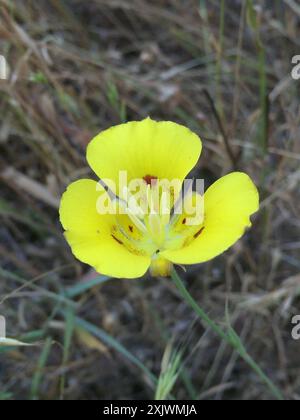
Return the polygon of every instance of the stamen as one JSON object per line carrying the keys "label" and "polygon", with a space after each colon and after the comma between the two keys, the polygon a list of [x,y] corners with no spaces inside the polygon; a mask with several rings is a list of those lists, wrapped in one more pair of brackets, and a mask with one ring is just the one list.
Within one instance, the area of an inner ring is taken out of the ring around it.
{"label": "stamen", "polygon": [[161,221],[161,225],[164,226],[165,226],[169,223],[170,219],[170,208],[169,195],[165,191],[162,193],[160,207]]}
{"label": "stamen", "polygon": [[142,218],[144,217],[144,213],[142,209],[138,204],[134,196],[130,193],[129,189],[125,186],[123,189],[123,194],[126,194],[126,198],[127,198],[125,206],[130,210],[132,214],[134,214],[139,217]]}
{"label": "stamen", "polygon": [[133,214],[129,208],[127,208],[126,211],[127,214],[131,220],[139,230],[145,233],[147,233],[147,231],[146,227],[142,221],[134,214]]}
{"label": "stamen", "polygon": [[123,245],[123,242],[117,238],[112,234],[111,235],[115,241],[122,245]]}
{"label": "stamen", "polygon": [[195,239],[201,234],[204,229],[204,225],[200,230],[193,235]]}
{"label": "stamen", "polygon": [[161,233],[161,219],[159,215],[151,212],[151,213],[149,216],[149,225],[151,232],[154,237],[159,237]]}
{"label": "stamen", "polygon": [[133,209],[132,208],[127,206],[127,205],[128,204],[123,201],[119,200],[119,205],[124,211],[128,216],[137,228],[142,232],[146,233],[147,231],[145,224],[138,218],[136,214],[136,210],[139,215],[143,215],[142,209],[138,206],[134,197],[131,197],[132,201],[133,206],[133,208],[135,204],[137,207]]}

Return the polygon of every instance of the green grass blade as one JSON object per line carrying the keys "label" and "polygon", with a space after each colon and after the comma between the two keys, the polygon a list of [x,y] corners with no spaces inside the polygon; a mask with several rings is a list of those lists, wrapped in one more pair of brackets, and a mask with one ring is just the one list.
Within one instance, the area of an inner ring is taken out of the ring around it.
{"label": "green grass blade", "polygon": [[32,400],[38,399],[39,392],[39,388],[43,377],[43,371],[45,367],[50,353],[52,342],[52,338],[48,337],[46,340],[40,356],[38,362],[37,367],[33,376],[30,395]]}
{"label": "green grass blade", "polygon": [[[65,366],[68,361],[71,343],[74,330],[75,322],[75,315],[74,308],[70,307],[69,306],[65,313],[65,333],[64,337],[63,358],[63,366]],[[60,389],[61,398],[63,398],[63,396],[65,385],[65,374],[63,374],[61,378]]]}
{"label": "green grass blade", "polygon": [[64,294],[65,297],[70,298],[74,298],[80,295],[86,291],[107,281],[110,280],[110,277],[104,276],[99,276],[91,280],[87,281],[83,283],[80,283],[67,289]]}

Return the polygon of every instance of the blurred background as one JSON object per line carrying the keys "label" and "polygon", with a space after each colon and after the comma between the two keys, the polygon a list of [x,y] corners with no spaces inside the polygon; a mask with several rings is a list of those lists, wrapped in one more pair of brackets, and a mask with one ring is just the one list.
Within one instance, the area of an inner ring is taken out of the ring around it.
{"label": "blurred background", "polygon": [[21,1],[0,0],[0,53],[7,60],[8,78],[0,82],[0,314],[6,317],[8,336],[39,344],[29,348],[0,347],[0,399],[152,399],[157,391],[155,381],[170,363],[178,374],[171,399],[266,399],[274,397],[249,366],[198,321],[182,300],[170,279],[115,280],[103,277],[74,259],[63,237],[58,215],[59,197],[70,182],[85,177],[96,179],[85,161],[85,150],[90,138],[111,125],[148,116],[158,120],[171,120],[188,126],[203,139],[203,152],[194,175],[205,178],[206,185],[236,168],[248,173],[259,187],[262,208],[254,218],[253,228],[229,251],[208,263],[181,271],[189,291],[214,320],[224,326],[226,301],[232,324],[248,351],[288,399],[300,399],[300,342],[291,339],[292,317],[300,313],[299,211],[300,135],[299,81],[292,78],[292,57],[300,53],[300,7],[297,1],[180,0],[77,0]]}

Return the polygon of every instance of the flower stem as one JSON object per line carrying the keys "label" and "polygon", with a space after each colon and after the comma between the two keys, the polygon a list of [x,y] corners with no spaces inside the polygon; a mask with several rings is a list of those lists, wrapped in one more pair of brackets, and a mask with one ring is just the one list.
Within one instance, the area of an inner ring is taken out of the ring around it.
{"label": "flower stem", "polygon": [[267,386],[275,397],[279,400],[284,400],[283,396],[280,391],[262,370],[247,352],[244,346],[239,337],[230,326],[228,333],[226,332],[214,322],[198,304],[190,294],[186,288],[182,280],[174,268],[173,268],[171,272],[171,276],[178,289],[180,293],[187,303],[192,308],[202,321],[210,327],[220,338],[224,340],[235,349],[238,353],[243,359],[257,374],[261,379]]}

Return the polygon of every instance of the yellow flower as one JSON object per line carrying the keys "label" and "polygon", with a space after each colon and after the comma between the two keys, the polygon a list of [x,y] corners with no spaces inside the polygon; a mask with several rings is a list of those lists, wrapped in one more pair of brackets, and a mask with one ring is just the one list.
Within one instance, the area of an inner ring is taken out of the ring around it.
{"label": "yellow flower", "polygon": [[[245,173],[233,172],[221,178],[206,190],[204,196],[197,192],[189,193],[180,202],[180,191],[186,177],[198,161],[202,146],[198,136],[182,125],[171,122],[157,122],[148,118],[142,121],[118,125],[102,132],[91,141],[87,150],[87,159],[90,166],[100,179],[104,180],[114,194],[114,198],[99,182],[83,179],[72,183],[63,195],[60,208],[60,219],[65,231],[65,236],[74,254],[79,260],[92,266],[100,273],[119,278],[139,278],[150,268],[151,274],[165,276],[169,275],[173,264],[191,264],[200,263],[211,259],[225,251],[242,236],[246,228],[251,226],[250,216],[259,209],[258,191],[252,181]],[[134,180],[140,180],[137,198],[127,186]],[[120,174],[124,170],[126,174],[126,184],[120,187]],[[175,211],[179,201],[184,209],[180,212]],[[143,205],[150,211],[142,211]],[[163,180],[170,183],[160,185]],[[174,185],[172,180],[179,180]]]}

